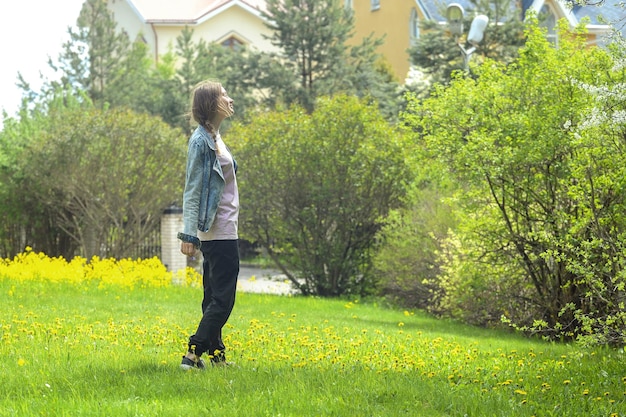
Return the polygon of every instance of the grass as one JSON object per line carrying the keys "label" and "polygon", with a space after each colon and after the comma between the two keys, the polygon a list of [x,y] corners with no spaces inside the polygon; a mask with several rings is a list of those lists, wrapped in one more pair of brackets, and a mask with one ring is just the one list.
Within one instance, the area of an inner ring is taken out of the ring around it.
{"label": "grass", "polygon": [[201,290],[191,286],[126,287],[118,285],[102,286],[95,282],[70,283],[4,279],[0,270],[0,358],[0,416],[401,416],[626,416],[626,372],[623,350],[593,349],[526,339],[509,333],[480,329],[432,318],[418,312],[396,311],[379,306],[351,301],[239,293],[235,309],[224,333],[230,359],[238,363],[236,367],[210,369],[204,372],[182,372],[178,367],[189,334],[193,332],[199,318]]}

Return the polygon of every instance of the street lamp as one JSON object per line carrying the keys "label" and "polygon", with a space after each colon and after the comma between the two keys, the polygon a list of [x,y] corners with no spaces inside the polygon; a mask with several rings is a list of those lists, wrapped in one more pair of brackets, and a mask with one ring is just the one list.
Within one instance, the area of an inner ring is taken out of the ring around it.
{"label": "street lamp", "polygon": [[449,28],[451,32],[455,37],[458,45],[462,53],[464,61],[464,68],[467,73],[469,70],[469,62],[471,55],[476,49],[477,45],[481,42],[484,36],[484,32],[488,23],[488,17],[484,15],[479,15],[474,18],[471,24],[467,39],[467,40],[472,46],[468,49],[458,40],[463,33],[463,27],[464,9],[459,3],[451,3],[446,10],[446,17]]}

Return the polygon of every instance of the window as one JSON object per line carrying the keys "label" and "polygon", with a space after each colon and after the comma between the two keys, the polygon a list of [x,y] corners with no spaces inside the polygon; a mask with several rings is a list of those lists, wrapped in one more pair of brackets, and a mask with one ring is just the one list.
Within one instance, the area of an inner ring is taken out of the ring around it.
{"label": "window", "polygon": [[239,51],[243,46],[243,42],[232,36],[221,42],[221,44],[223,47],[231,49],[235,51]]}
{"label": "window", "polygon": [[557,18],[555,12],[549,5],[545,4],[544,5],[539,12],[538,17],[540,26],[547,29],[547,40],[551,43],[556,47],[558,47],[558,34],[556,30]]}
{"label": "window", "polygon": [[372,11],[376,11],[376,10],[380,9],[380,0],[371,0],[371,9]]}
{"label": "window", "polygon": [[410,34],[409,32],[410,40],[411,44],[414,44],[417,39],[418,39],[420,34],[419,31],[419,17],[416,9],[414,7],[411,12],[410,20],[409,24],[409,28]]}

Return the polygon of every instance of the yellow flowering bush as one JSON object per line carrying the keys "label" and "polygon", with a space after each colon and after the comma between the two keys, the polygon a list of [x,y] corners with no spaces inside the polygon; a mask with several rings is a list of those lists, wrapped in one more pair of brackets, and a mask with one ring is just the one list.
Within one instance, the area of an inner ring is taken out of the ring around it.
{"label": "yellow flowering bush", "polygon": [[105,288],[111,286],[122,287],[130,289],[137,287],[164,287],[174,283],[186,286],[194,286],[201,282],[201,276],[192,267],[174,273],[168,271],[158,258],[133,260],[129,259],[118,260],[109,258],[105,259],[94,257],[89,261],[81,257],[76,257],[69,261],[61,257],[50,257],[42,253],[38,253],[27,247],[25,251],[12,259],[0,259],[0,279],[5,279],[17,282],[36,281],[55,283],[65,283],[78,285],[86,283],[97,283],[100,288]]}

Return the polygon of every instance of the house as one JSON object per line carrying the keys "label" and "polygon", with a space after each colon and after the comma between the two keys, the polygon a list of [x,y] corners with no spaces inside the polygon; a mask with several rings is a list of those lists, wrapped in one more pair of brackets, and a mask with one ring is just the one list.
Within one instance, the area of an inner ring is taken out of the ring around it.
{"label": "house", "polygon": [[235,48],[245,45],[264,51],[272,51],[276,49],[263,35],[271,35],[270,31],[265,25],[261,12],[267,3],[263,0],[187,0],[167,1],[141,0],[108,0],[108,6],[119,28],[127,33],[132,41],[140,37],[148,46],[156,62],[162,54],[176,49],[176,39],[186,26],[194,31],[194,40],[203,39],[208,42],[216,42],[228,47]]}
{"label": "house", "polygon": [[[355,43],[372,34],[377,38],[384,37],[384,42],[378,51],[384,58],[390,66],[399,81],[404,81],[410,67],[408,49],[420,36],[420,22],[432,18],[429,10],[422,4],[424,0],[346,0],[346,7],[353,8],[355,27],[353,40]],[[435,0],[425,0],[431,2]]]}
{"label": "house", "polygon": [[[176,39],[185,27],[194,29],[194,37],[233,48],[243,45],[262,51],[275,51],[276,49],[266,37],[271,35],[262,13],[266,6],[266,0],[179,0],[175,2],[148,0],[108,0],[108,4],[120,29],[124,30],[134,40],[138,35],[149,47],[156,61],[163,54],[176,47]],[[384,36],[384,41],[379,50],[392,69],[398,80],[404,81],[411,67],[408,49],[420,38],[420,21],[434,20],[445,26],[445,6],[451,2],[459,3],[468,13],[473,8],[469,0],[343,0],[345,7],[353,10],[355,24],[353,42],[358,43],[362,39],[372,34],[376,37]],[[585,18],[590,19],[587,27],[589,44],[602,44],[603,36],[610,32],[610,26],[604,21],[615,22],[626,16],[626,11],[618,5],[606,1],[597,6],[569,6],[565,0],[513,0],[512,7],[518,8],[522,18],[529,9],[545,14],[549,38],[557,45],[558,41],[554,28],[558,20],[565,17],[572,29]]]}
{"label": "house", "polygon": [[539,15],[546,16],[545,25],[548,31],[548,38],[554,43],[558,45],[558,39],[554,29],[557,21],[564,18],[568,21],[570,29],[574,28],[585,19],[589,19],[586,27],[588,31],[587,38],[588,45],[603,45],[606,36],[611,32],[611,27],[610,23],[614,23],[616,28],[621,29],[620,21],[626,17],[626,10],[615,2],[603,2],[596,5],[583,6],[570,2],[559,0],[522,0],[522,14],[531,9]]}
{"label": "house", "polygon": [[[346,7],[351,7],[355,14],[355,39],[360,39],[373,33],[376,37],[385,36],[385,41],[379,51],[389,63],[399,80],[404,80],[411,66],[407,49],[418,40],[420,35],[420,22],[424,20],[434,20],[443,25],[446,25],[445,7],[452,2],[460,4],[468,14],[473,7],[469,0],[345,0]],[[575,28],[584,18],[589,18],[588,26],[588,44],[602,44],[603,37],[610,32],[610,27],[606,22],[617,22],[626,16],[626,10],[613,2],[604,2],[597,6],[586,6],[574,5],[570,7],[564,0],[513,0],[512,7],[519,8],[520,18],[524,18],[529,9],[546,15],[545,24],[548,30],[548,37],[553,43],[558,44],[555,28],[557,22],[562,18],[566,18],[571,29]]]}

